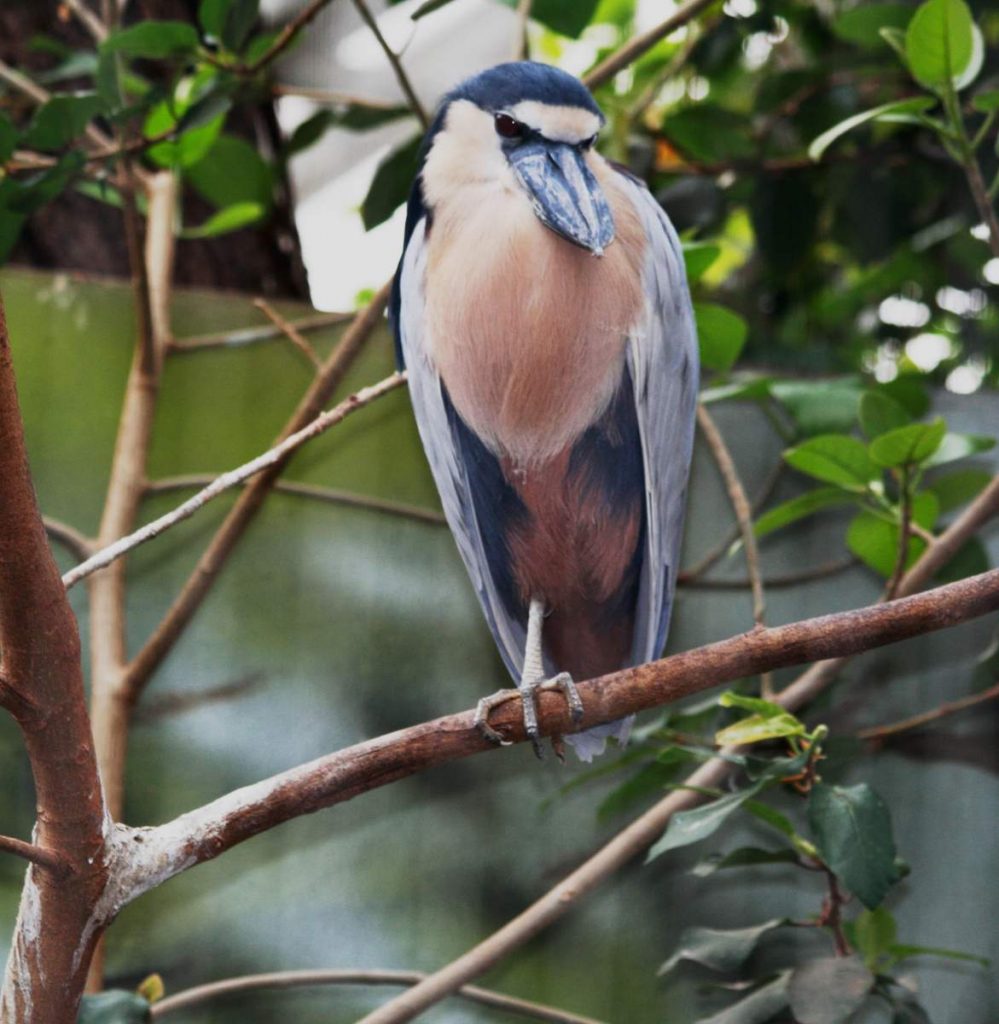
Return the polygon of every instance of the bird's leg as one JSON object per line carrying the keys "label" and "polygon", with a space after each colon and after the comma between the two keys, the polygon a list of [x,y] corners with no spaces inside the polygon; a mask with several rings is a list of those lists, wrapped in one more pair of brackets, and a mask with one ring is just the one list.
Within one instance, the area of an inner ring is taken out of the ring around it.
{"label": "bird's leg", "polygon": [[577,722],[583,715],[583,706],[570,674],[563,672],[545,681],[542,642],[542,630],[544,614],[544,602],[535,598],[530,602],[527,634],[521,679],[516,691],[507,690],[498,692],[479,701],[475,717],[475,724],[484,736],[494,742],[505,744],[504,738],[488,724],[488,714],[495,707],[519,695],[522,701],[525,730],[539,759],[543,759],[544,755],[538,728],[535,692],[542,687],[556,689],[564,694],[572,717]]}

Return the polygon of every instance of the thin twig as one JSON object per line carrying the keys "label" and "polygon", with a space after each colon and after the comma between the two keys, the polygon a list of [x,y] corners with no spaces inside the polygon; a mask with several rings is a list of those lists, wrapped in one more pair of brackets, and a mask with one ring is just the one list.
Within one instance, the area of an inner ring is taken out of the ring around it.
{"label": "thin twig", "polygon": [[[197,336],[173,339],[169,347],[171,352],[181,354],[221,348],[238,348],[255,343],[280,338],[283,332],[273,324],[256,326],[223,331]],[[299,334],[343,323],[354,318],[354,313],[332,312],[303,318],[289,322]]]}
{"label": "thin twig", "polygon": [[110,565],[127,553],[193,515],[220,494],[269,468],[283,463],[290,454],[308,441],[344,420],[347,416],[401,385],[405,380],[405,374],[395,372],[374,385],[361,389],[333,408],[320,414],[309,424],[266,452],[235,469],[220,475],[209,485],[176,508],[97,552],[93,556],[63,575],[63,581],[67,590],[84,578]]}
{"label": "thin twig", "polygon": [[62,874],[69,870],[66,861],[56,852],[10,836],[0,835],[0,851],[12,854],[55,873]]}
{"label": "thin twig", "polygon": [[897,591],[908,561],[912,519],[912,497],[909,486],[910,475],[908,467],[903,467],[901,471],[899,487],[901,509],[899,535],[895,564],[885,590],[885,597],[889,600],[893,598]]}
{"label": "thin twig", "polygon": [[[765,590],[793,587],[823,579],[839,574],[857,565],[859,561],[851,555],[844,558],[831,561],[810,569],[762,578],[761,582]],[[752,590],[754,584],[750,578],[734,579],[709,579],[685,578],[685,574],[681,574],[678,580],[677,586],[688,589],[725,591],[732,590]]]}
{"label": "thin twig", "polygon": [[[179,1010],[201,1005],[229,994],[266,989],[283,989],[329,985],[412,986],[426,978],[423,972],[398,970],[340,970],[331,969],[275,972],[231,978],[198,986],[166,998],[151,1007],[150,1016],[154,1021]],[[454,994],[472,1002],[502,1010],[524,1018],[556,1024],[601,1024],[594,1019],[474,986],[464,986]]]}
{"label": "thin twig", "polygon": [[351,0],[362,19],[374,35],[390,64],[400,87],[406,97],[411,108],[425,129],[429,127],[430,120],[426,111],[415,92],[411,82],[403,67],[399,56],[390,46],[381,31],[376,19],[371,12],[364,0]]}
{"label": "thin twig", "polygon": [[685,25],[717,0],[688,0],[671,15],[661,23],[644,33],[635,37],[588,72],[582,80],[591,90],[610,80],[613,76],[633,62],[672,32]]}
{"label": "thin twig", "polygon": [[[418,506],[391,501],[357,493],[294,481],[279,480],[273,485],[275,491],[335,505],[374,511],[433,525],[446,525],[446,518],[440,513]],[[163,493],[177,490],[206,487],[215,478],[215,474],[187,474],[147,482],[146,493]]]}
{"label": "thin twig", "polygon": [[95,548],[95,541],[70,525],[60,520],[44,515],[43,522],[48,536],[53,540],[61,544],[81,562],[92,554]]}
{"label": "thin twig", "polygon": [[162,694],[139,705],[133,712],[132,722],[145,724],[200,708],[212,704],[229,701],[245,695],[257,687],[263,679],[262,673],[252,673],[242,678],[209,688],[187,692],[178,692]]}
{"label": "thin twig", "polygon": [[[244,490],[204,551],[182,589],[153,633],[126,669],[126,684],[133,700],[174,645],[210,590],[230,555],[255,517],[286,464],[282,461],[258,475]],[[391,282],[386,282],[364,309],[359,312],[325,362],[274,443],[279,443],[314,419],[344,378],[353,362],[382,318],[389,296]]]}
{"label": "thin twig", "polygon": [[333,0],[314,0],[305,7],[289,22],[285,24],[270,46],[262,55],[249,65],[238,65],[231,69],[243,74],[252,75],[271,63],[278,57],[294,42],[298,35],[316,16],[322,9],[329,5]]}
{"label": "thin twig", "polygon": [[315,351],[302,334],[298,332],[294,325],[283,317],[264,298],[260,297],[254,300],[254,306],[262,311],[281,333],[286,338],[296,347],[317,370],[321,367],[322,363]]}
{"label": "thin twig", "polygon": [[516,11],[516,23],[514,43],[512,50],[511,59],[516,61],[529,59],[529,46],[528,27],[534,0],[518,0]]}
{"label": "thin twig", "polygon": [[338,107],[359,107],[376,111],[396,110],[398,106],[397,102],[365,97],[350,93],[288,83],[275,83],[271,85],[271,93],[276,96],[297,96],[309,99],[323,105]]}
{"label": "thin twig", "polygon": [[[697,790],[720,786],[734,770],[724,751],[698,768],[686,781],[687,788],[670,793],[620,833],[579,868],[492,935],[411,991],[404,1007],[396,999],[360,1024],[399,1024],[444,997],[451,990],[481,975],[566,913],[580,899],[657,840],[675,813],[698,806],[705,799]],[[999,475],[923,555],[903,578],[898,589],[901,595],[913,593],[925,584],[981,526],[999,512]],[[828,687],[849,658],[842,656],[816,662],[776,696],[775,701],[792,712],[808,704]]]}
{"label": "thin twig", "polygon": [[109,35],[107,27],[98,15],[86,6],[85,0],[64,0],[67,8],[72,12],[98,44],[104,42]]}
{"label": "thin twig", "polygon": [[880,742],[895,735],[917,729],[979,704],[999,698],[999,682],[987,689],[956,700],[945,702],[933,709],[889,724],[869,727],[858,731],[857,738],[866,741]]}
{"label": "thin twig", "polygon": [[842,907],[846,901],[835,874],[828,867],[823,864],[822,869],[827,881],[828,894],[824,902],[818,922],[819,926],[827,928],[831,931],[833,937],[836,955],[840,957],[850,956],[851,950],[843,928],[842,913]]}

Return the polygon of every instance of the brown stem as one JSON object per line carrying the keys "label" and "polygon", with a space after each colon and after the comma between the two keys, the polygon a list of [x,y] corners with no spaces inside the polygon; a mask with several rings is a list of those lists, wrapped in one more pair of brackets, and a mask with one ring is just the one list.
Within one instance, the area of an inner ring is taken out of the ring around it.
{"label": "brown stem", "polygon": [[879,743],[893,736],[920,728],[966,709],[991,700],[999,699],[999,682],[985,690],[957,700],[945,702],[935,708],[889,724],[871,727],[858,731],[857,737],[862,740]]}
{"label": "brown stem", "polygon": [[912,503],[909,482],[910,477],[908,467],[903,467],[900,476],[900,496],[901,510],[898,547],[894,569],[885,589],[885,598],[889,600],[893,598],[897,592],[908,561],[912,519]]}
{"label": "brown stem", "polygon": [[80,531],[66,523],[48,516],[43,516],[43,522],[48,536],[54,541],[58,542],[79,560],[83,560],[90,556],[94,549],[94,540],[86,536]]}
{"label": "brown stem", "polygon": [[[249,344],[282,337],[282,330],[273,325],[262,325],[232,330],[228,330],[204,335],[171,340],[169,352],[181,354],[221,348],[239,348]],[[353,319],[353,314],[337,312],[319,314],[288,322],[300,334],[338,324]]]}
{"label": "brown stem", "polygon": [[[330,970],[285,971],[231,978],[202,985],[171,996],[153,1005],[150,1018],[157,1020],[179,1010],[201,1005],[228,994],[266,989],[286,989],[330,985],[409,986],[417,984],[427,976],[422,972],[398,970]],[[598,1021],[556,1008],[520,999],[475,986],[464,986],[454,994],[466,1000],[507,1012],[523,1018],[555,1024],[601,1024]]]}
{"label": "brown stem", "polygon": [[529,46],[528,27],[534,0],[518,0],[516,11],[516,23],[514,43],[512,50],[511,59],[516,61],[529,59]]}
{"label": "brown stem", "polygon": [[[134,700],[159,665],[169,652],[200,605],[238,542],[262,506],[265,499],[287,463],[285,459],[259,475],[243,492],[215,535],[176,599],[157,628],[126,670],[126,683],[130,697]],[[278,443],[302,428],[319,414],[330,395],[342,380],[357,354],[381,318],[388,300],[391,282],[384,285],[366,308],[358,314],[338,345],[324,363],[322,368],[277,439]]]}
{"label": "brown stem", "polygon": [[632,39],[617,51],[606,58],[584,76],[583,81],[591,89],[598,87],[611,79],[615,74],[631,64],[660,41],[687,23],[711,5],[716,0],[688,0],[659,25]]}
{"label": "brown stem", "polygon": [[284,337],[288,339],[295,348],[299,350],[312,365],[317,370],[321,368],[321,361],[312,347],[294,325],[282,316],[263,298],[254,299],[254,304],[274,325]]}
{"label": "brown stem", "polygon": [[249,65],[238,65],[231,69],[239,73],[251,75],[272,63],[278,57],[294,42],[298,35],[317,15],[324,8],[329,4],[332,0],[311,0],[292,20],[285,24],[271,45],[259,58]]}
{"label": "brown stem", "polygon": [[976,157],[971,153],[963,165],[970,189],[979,214],[989,230],[989,244],[994,257],[999,259],[999,219],[994,206],[990,198],[988,189],[982,177],[980,168]]}
{"label": "brown stem", "polygon": [[397,81],[405,96],[409,105],[425,130],[429,127],[430,120],[425,109],[417,96],[410,80],[402,65],[400,58],[388,43],[381,31],[376,19],[372,14],[364,0],[351,0],[362,19],[371,31],[390,64]]}
{"label": "brown stem", "polygon": [[[851,556],[824,563],[814,568],[762,578],[761,582],[765,589],[790,588],[839,574],[857,565],[858,559]],[[684,572],[678,576],[678,586],[689,589],[718,590],[753,590],[753,581],[747,577],[742,579],[708,579],[688,578]]]}
{"label": "brown stem", "polygon": [[86,711],[78,630],[47,541],[31,481],[3,308],[0,301],[0,505],[0,647],[3,651],[1,700],[21,730],[35,785],[37,812],[35,846],[59,858],[69,870],[61,874],[31,866],[27,872],[0,1001],[1,1024],[71,1024],[75,1021],[90,949],[97,935],[87,933],[87,923],[107,877],[104,848],[105,813]]}
{"label": "brown stem", "polygon": [[829,928],[833,937],[836,954],[839,958],[849,956],[852,952],[843,929],[842,914],[842,909],[845,899],[834,873],[823,864],[823,871],[827,880],[828,894],[822,908],[818,923],[822,927]]}
{"label": "brown stem", "polygon": [[68,865],[62,856],[56,852],[10,836],[0,835],[0,852],[9,853],[58,874],[65,874],[68,870]]}

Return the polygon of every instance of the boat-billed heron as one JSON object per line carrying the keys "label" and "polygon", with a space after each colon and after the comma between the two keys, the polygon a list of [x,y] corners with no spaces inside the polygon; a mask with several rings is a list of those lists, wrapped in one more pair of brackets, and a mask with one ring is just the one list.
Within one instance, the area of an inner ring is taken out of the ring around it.
{"label": "boat-billed heron", "polygon": [[[676,580],[698,384],[697,344],[681,248],[668,218],[641,181],[603,159],[593,146],[605,118],[587,89],[569,74],[537,62],[500,64],[463,82],[444,98],[428,131],[409,203],[404,246],[391,305],[398,360],[406,367],[416,420],[446,516],[500,652],[518,687],[481,699],[475,721],[490,740],[503,741],[487,720],[492,708],[520,692],[526,730],[540,755],[534,692],[541,685],[561,689],[576,720],[583,713],[572,679],[585,679],[656,658],[664,645]],[[567,737],[584,761],[603,751],[608,735],[625,742],[630,720]]]}

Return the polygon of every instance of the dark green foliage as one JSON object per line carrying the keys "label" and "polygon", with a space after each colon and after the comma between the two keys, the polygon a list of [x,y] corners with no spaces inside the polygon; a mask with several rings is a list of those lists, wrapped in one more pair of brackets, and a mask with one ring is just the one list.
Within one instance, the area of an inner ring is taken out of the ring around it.
{"label": "dark green foliage", "polygon": [[149,1002],[140,995],[122,990],[110,990],[98,994],[85,996],[78,1017],[78,1024],[139,1024],[151,1020]]}

